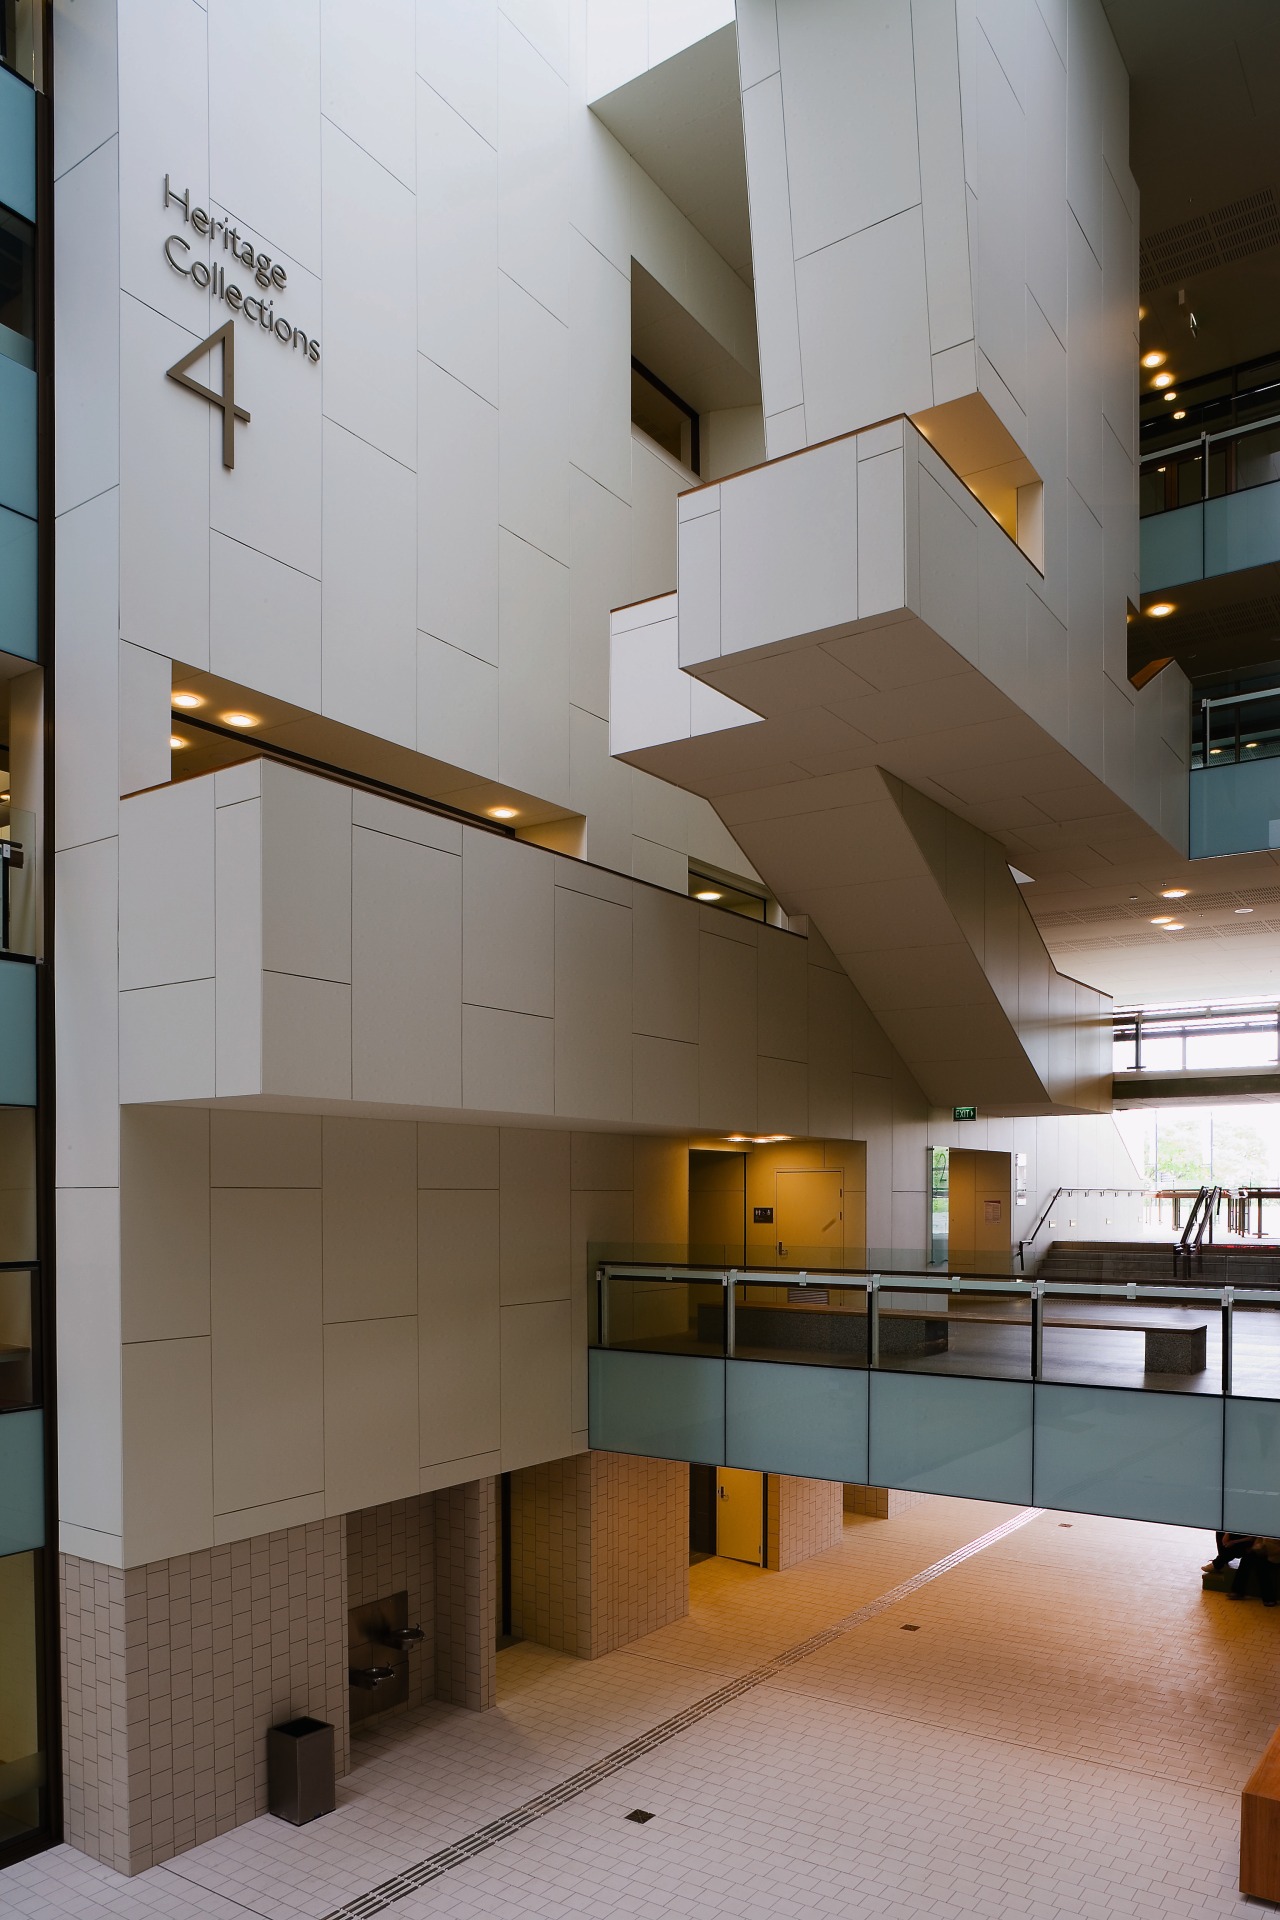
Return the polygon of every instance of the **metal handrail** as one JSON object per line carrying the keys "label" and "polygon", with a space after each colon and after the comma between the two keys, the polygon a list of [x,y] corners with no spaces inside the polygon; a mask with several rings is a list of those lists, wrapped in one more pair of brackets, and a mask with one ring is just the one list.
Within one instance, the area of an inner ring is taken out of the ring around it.
{"label": "metal handrail", "polygon": [[[1096,1298],[1139,1301],[1148,1293],[1197,1304],[1222,1303],[1223,1297],[1237,1292],[1232,1287],[1208,1288],[1161,1282],[1125,1282],[1029,1281],[1018,1278],[932,1273],[925,1269],[913,1269],[901,1273],[867,1269],[807,1270],[803,1277],[807,1287],[839,1287],[927,1293],[1006,1293],[1012,1298],[1030,1299],[1034,1287],[1046,1296]],[[797,1285],[797,1276],[772,1268],[719,1267],[682,1269],[641,1262],[603,1262],[597,1269],[598,1284],[615,1277],[659,1282],[693,1280],[708,1284]],[[1280,1289],[1250,1290],[1249,1304],[1280,1305]]]}

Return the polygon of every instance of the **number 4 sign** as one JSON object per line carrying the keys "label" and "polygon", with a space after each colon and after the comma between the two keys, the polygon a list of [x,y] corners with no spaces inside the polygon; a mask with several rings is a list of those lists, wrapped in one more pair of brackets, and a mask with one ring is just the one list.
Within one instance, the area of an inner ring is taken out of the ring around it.
{"label": "number 4 sign", "polygon": [[[222,438],[222,463],[227,470],[234,468],[234,426],[236,419],[249,424],[250,413],[234,401],[234,339],[233,322],[229,320],[166,370],[167,377],[221,409],[223,417]],[[217,392],[190,377],[186,370],[220,344],[222,348],[222,393]]]}

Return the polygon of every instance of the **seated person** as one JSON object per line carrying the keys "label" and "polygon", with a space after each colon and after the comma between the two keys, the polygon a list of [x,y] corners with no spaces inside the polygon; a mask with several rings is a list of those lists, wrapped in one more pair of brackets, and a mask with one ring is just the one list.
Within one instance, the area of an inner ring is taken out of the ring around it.
{"label": "seated person", "polygon": [[1234,1600],[1243,1599],[1250,1577],[1256,1577],[1264,1606],[1274,1607],[1280,1604],[1280,1539],[1258,1536],[1243,1552],[1230,1589],[1230,1597]]}
{"label": "seated person", "polygon": [[1253,1536],[1241,1533],[1218,1530],[1216,1534],[1216,1553],[1214,1558],[1201,1568],[1204,1573],[1225,1571],[1238,1560],[1243,1552],[1252,1544]]}

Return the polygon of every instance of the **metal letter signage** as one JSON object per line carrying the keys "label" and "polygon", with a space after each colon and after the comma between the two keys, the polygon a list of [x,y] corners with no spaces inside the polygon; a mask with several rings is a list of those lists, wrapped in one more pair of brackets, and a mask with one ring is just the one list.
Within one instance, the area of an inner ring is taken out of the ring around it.
{"label": "metal letter signage", "polygon": [[[222,463],[227,470],[234,468],[234,424],[237,419],[247,424],[250,420],[250,413],[234,401],[234,339],[233,322],[229,320],[166,370],[168,377],[222,410],[223,419],[222,440]],[[191,378],[186,369],[220,344],[222,348],[222,389],[219,393]]]}

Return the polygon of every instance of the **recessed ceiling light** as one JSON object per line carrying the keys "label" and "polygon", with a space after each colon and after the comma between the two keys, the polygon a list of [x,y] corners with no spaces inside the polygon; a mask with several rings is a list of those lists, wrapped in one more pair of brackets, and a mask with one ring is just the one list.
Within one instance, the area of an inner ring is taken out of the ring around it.
{"label": "recessed ceiling light", "polygon": [[1163,398],[1168,404],[1176,401],[1178,396],[1175,390],[1170,389],[1164,393]]}
{"label": "recessed ceiling light", "polygon": [[710,903],[720,901],[723,896],[721,892],[709,889],[698,891],[694,897],[700,901]]}
{"label": "recessed ceiling light", "polygon": [[224,723],[235,728],[250,728],[260,723],[258,717],[241,711],[231,711],[222,713],[221,718]]}
{"label": "recessed ceiling light", "polygon": [[188,710],[199,708],[205,704],[203,697],[193,692],[187,691],[177,691],[172,694],[171,703],[172,707]]}
{"label": "recessed ceiling light", "polygon": [[[1186,415],[1185,409],[1177,409],[1172,416],[1175,421],[1185,419]],[[1165,471],[1162,467],[1159,471]],[[1169,397],[1176,397],[1174,396],[1166,396]]]}
{"label": "recessed ceiling light", "polygon": [[1222,753],[1222,749],[1218,747],[1214,747],[1210,749],[1210,755],[1219,755]]}
{"label": "recessed ceiling light", "polygon": [[1177,887],[1160,889],[1161,897],[1165,899],[1181,899],[1187,897],[1189,889]]}
{"label": "recessed ceiling light", "polygon": [[1150,617],[1163,618],[1172,614],[1175,610],[1175,603],[1163,602],[1156,602],[1145,610]]}
{"label": "recessed ceiling light", "polygon": [[1166,352],[1152,349],[1143,354],[1141,362],[1145,368],[1154,369],[1161,367],[1167,358]]}
{"label": "recessed ceiling light", "polygon": [[734,1144],[745,1143],[748,1141],[749,1137],[743,1134],[738,1133],[726,1137],[729,1142]]}
{"label": "recessed ceiling light", "polygon": [[1173,385],[1174,377],[1171,373],[1165,372],[1161,372],[1156,375],[1153,382],[1154,387],[1160,390],[1167,388]]}
{"label": "recessed ceiling light", "polygon": [[1243,744],[1246,750],[1256,750],[1259,743],[1255,741],[1247,741]]}
{"label": "recessed ceiling light", "polygon": [[9,791],[0,792],[0,802],[7,802],[11,800],[11,795]]}
{"label": "recessed ceiling light", "polygon": [[504,821],[516,818],[519,810],[509,806],[494,806],[485,810],[491,818]]}
{"label": "recessed ceiling light", "polygon": [[169,742],[171,749],[179,749],[184,748],[189,744],[188,739],[175,733],[170,735]]}
{"label": "recessed ceiling light", "polygon": [[1165,466],[1160,466],[1157,468],[1157,472],[1162,474],[1166,472]]}
{"label": "recessed ceiling light", "polygon": [[1151,924],[1159,926],[1164,926],[1172,923],[1173,916],[1168,915],[1152,917]]}
{"label": "recessed ceiling light", "polygon": [[1184,930],[1184,923],[1180,923],[1175,921],[1170,921],[1161,929],[1165,931],[1173,931]]}
{"label": "recessed ceiling light", "polygon": [[1243,906],[1234,910],[1236,914],[1250,914],[1255,910],[1249,906]]}

